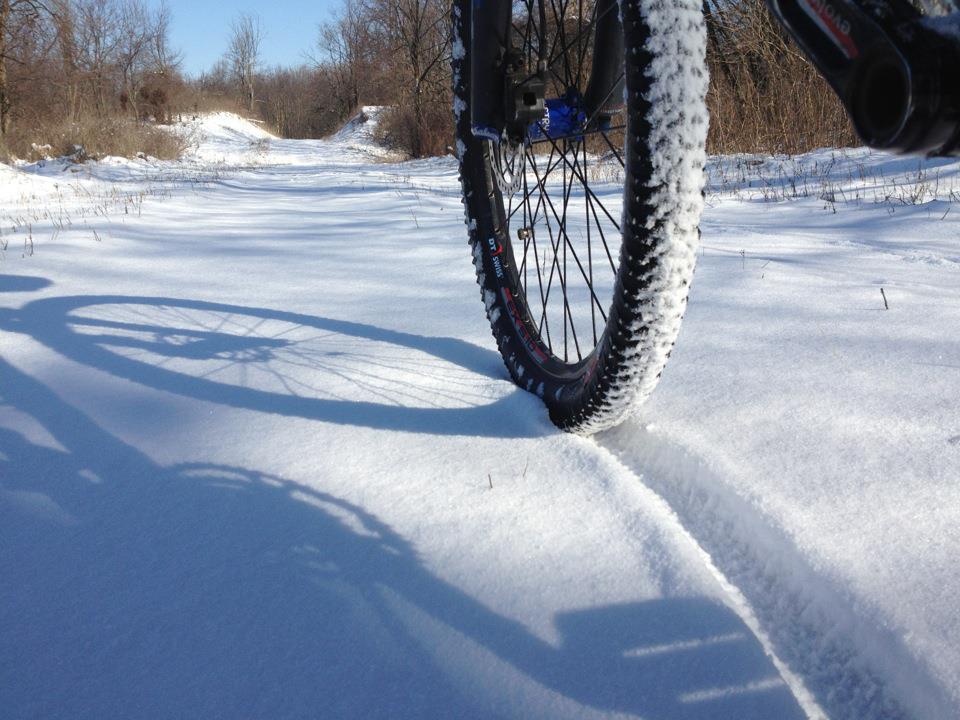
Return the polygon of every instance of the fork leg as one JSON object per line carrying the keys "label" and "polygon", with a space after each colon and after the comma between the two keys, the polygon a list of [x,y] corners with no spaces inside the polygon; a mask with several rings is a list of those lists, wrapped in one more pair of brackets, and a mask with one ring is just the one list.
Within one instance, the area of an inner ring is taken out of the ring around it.
{"label": "fork leg", "polygon": [[505,84],[506,58],[510,48],[512,4],[511,0],[473,0],[471,18],[471,128],[475,136],[499,142],[505,126]]}
{"label": "fork leg", "polygon": [[620,17],[618,0],[596,0],[596,22],[592,68],[590,78],[584,96],[584,110],[588,118],[614,114],[624,107],[624,39]]}

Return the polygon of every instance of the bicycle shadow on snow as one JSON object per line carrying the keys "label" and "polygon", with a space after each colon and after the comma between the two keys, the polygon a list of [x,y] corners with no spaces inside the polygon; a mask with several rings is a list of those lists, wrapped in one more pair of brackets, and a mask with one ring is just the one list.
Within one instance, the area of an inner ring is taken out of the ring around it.
{"label": "bicycle shadow on snow", "polygon": [[[690,597],[590,608],[555,617],[560,642],[551,645],[428,571],[409,542],[364,509],[333,496],[254,470],[202,464],[163,467],[108,432],[32,377],[0,358],[0,409],[14,410],[15,423],[0,424],[0,653],[0,704],[11,717],[119,717],[378,718],[583,716],[581,706],[675,720],[799,718],[803,716],[758,642],[735,614],[712,599]],[[510,686],[518,672],[524,678],[519,688]]]}
{"label": "bicycle shadow on snow", "polygon": [[47,279],[33,276],[0,274],[0,293],[27,292],[32,292],[48,287],[53,284]]}
{"label": "bicycle shadow on snow", "polygon": [[502,437],[537,437],[554,431],[539,402],[516,388],[493,400],[481,390],[494,378],[508,379],[498,354],[459,339],[411,334],[359,323],[275,310],[172,298],[101,295],[46,298],[32,302],[17,310],[0,311],[0,330],[26,334],[71,360],[155,389],[236,408],[349,425],[427,434]]}

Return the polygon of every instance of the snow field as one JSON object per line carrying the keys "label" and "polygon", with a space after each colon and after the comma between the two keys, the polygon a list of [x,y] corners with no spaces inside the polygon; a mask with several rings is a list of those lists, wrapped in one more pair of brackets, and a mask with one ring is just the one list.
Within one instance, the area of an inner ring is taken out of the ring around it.
{"label": "snow field", "polygon": [[[537,399],[509,384],[478,303],[452,159],[380,164],[364,122],[328,141],[283,141],[228,115],[195,121],[196,152],[185,163],[119,162],[73,168],[0,168],[0,217],[26,194],[48,208],[67,181],[95,197],[153,187],[138,212],[89,216],[103,241],[40,218],[33,257],[20,258],[17,232],[0,265],[0,546],[0,702],[15,717],[339,717],[952,718],[959,708],[956,591],[958,453],[956,233],[944,165],[934,201],[821,200],[822,191],[773,203],[769,187],[786,161],[763,159],[735,176],[736,160],[711,161],[701,255],[685,325],[660,387],[632,422],[594,441],[556,433]],[[875,186],[907,188],[907,167],[863,153],[836,161],[829,187],[853,193],[863,165]]]}
{"label": "snow field", "polygon": [[[960,621],[952,595],[942,591],[960,581],[951,554],[960,541],[956,521],[960,459],[954,437],[960,421],[955,402],[960,306],[956,301],[957,233],[948,201],[956,194],[956,163],[927,162],[919,181],[938,175],[937,191],[911,191],[906,179],[918,163],[859,151],[817,153],[791,162],[810,167],[833,168],[817,193],[779,204],[763,200],[784,162],[771,159],[768,177],[758,171],[738,189],[714,195],[705,218],[702,254],[683,333],[700,341],[680,342],[656,395],[633,424],[616,430],[609,442],[678,510],[684,523],[760,610],[766,601],[770,625],[797,654],[786,658],[825,693],[859,709],[851,716],[895,717],[898,711],[876,705],[882,685],[915,717],[953,717],[958,706]],[[824,201],[825,193],[848,201]],[[884,309],[883,287],[891,310]]]}

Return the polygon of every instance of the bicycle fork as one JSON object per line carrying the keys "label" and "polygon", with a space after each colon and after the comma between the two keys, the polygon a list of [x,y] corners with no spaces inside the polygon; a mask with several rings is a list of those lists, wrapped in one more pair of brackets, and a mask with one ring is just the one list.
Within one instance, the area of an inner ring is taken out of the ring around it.
{"label": "bicycle fork", "polygon": [[905,153],[919,153],[935,156],[960,154],[960,14],[926,18],[906,0],[766,0],[774,15],[801,47],[835,91],[844,105],[860,138],[871,147]]}

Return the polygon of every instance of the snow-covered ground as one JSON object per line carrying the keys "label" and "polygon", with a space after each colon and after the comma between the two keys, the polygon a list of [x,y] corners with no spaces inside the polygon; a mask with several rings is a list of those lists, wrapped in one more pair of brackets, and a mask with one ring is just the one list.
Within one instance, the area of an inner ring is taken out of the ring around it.
{"label": "snow-covered ground", "polygon": [[361,122],[327,141],[282,141],[233,116],[217,114],[183,129],[195,142],[190,158],[178,163],[118,160],[75,166],[55,160],[0,173],[0,463],[0,714],[5,718],[698,718],[950,719],[960,716],[960,214],[957,164],[904,160],[858,151],[825,151],[796,159],[725,158],[712,161],[701,257],[685,325],[660,387],[635,420],[592,440],[556,432],[538,400],[512,386],[489,337],[468,253],[453,159],[387,164]]}

